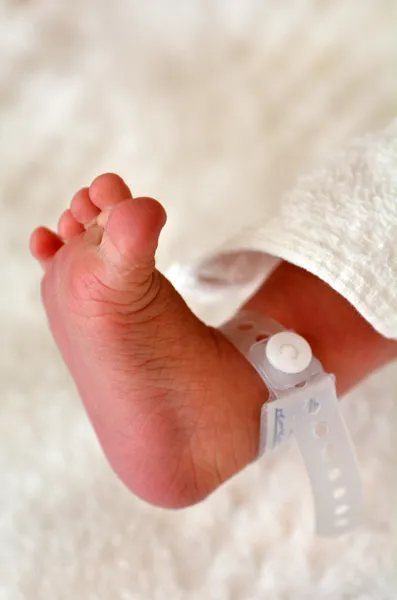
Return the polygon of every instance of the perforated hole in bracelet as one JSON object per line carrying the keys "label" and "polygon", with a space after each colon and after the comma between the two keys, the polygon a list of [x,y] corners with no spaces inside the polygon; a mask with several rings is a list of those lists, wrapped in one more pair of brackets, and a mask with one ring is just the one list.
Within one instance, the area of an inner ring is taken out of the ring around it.
{"label": "perforated hole in bracelet", "polygon": [[242,322],[244,323],[240,323],[237,327],[238,330],[243,331],[248,331],[253,329],[254,328],[254,324],[249,322]]}
{"label": "perforated hole in bracelet", "polygon": [[334,481],[338,480],[341,476],[341,470],[338,468],[333,468],[328,472],[328,476],[330,480],[330,481]]}
{"label": "perforated hole in bracelet", "polygon": [[334,511],[336,516],[340,516],[345,514],[346,513],[350,510],[350,506],[346,504],[342,504],[335,507],[335,511]]}
{"label": "perforated hole in bracelet", "polygon": [[305,381],[303,381],[295,385],[295,388],[302,389],[306,388],[307,386],[307,382]]}
{"label": "perforated hole in bracelet", "polygon": [[316,423],[315,424],[313,429],[314,435],[318,438],[324,438],[328,435],[329,431],[329,426],[327,422],[325,421],[320,421]]}
{"label": "perforated hole in bracelet", "polygon": [[337,500],[345,496],[346,492],[346,489],[342,487],[339,487],[335,489],[333,493],[333,497]]}

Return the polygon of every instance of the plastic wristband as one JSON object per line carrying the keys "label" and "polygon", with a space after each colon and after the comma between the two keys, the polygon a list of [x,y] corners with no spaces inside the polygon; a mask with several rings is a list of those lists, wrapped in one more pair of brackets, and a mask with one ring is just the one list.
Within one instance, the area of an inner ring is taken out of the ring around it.
{"label": "plastic wristband", "polygon": [[221,330],[249,361],[257,371],[269,390],[270,395],[261,412],[259,455],[276,447],[291,436],[295,436],[307,470],[314,498],[317,534],[323,536],[333,536],[345,533],[361,524],[363,520],[363,492],[359,468],[351,438],[339,409],[334,376],[324,372],[321,363],[314,357],[307,341],[293,331],[286,330],[274,321],[251,311],[240,311],[237,316],[223,326]]}

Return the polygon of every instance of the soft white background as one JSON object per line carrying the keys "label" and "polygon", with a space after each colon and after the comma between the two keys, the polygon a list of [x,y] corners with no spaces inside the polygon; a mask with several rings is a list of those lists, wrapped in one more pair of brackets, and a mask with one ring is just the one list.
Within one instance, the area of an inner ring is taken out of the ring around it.
{"label": "soft white background", "polygon": [[[39,300],[40,271],[27,254],[29,232],[38,222],[53,226],[74,191],[105,169],[121,172],[136,194],[154,194],[165,203],[170,221],[162,240],[158,263],[164,268],[179,258],[195,260],[261,214],[263,202],[278,202],[300,173],[311,169],[347,137],[387,123],[397,112],[395,31],[397,20],[396,0],[170,0],[122,1],[88,0],[0,0],[0,340],[0,600],[22,600],[255,599],[393,600],[397,593],[392,517],[394,483],[397,464],[392,424],[397,378],[393,365],[344,400],[343,409],[356,442],[367,495],[367,524],[361,531],[334,542],[313,538],[311,496],[295,446],[287,447],[253,465],[201,505],[179,513],[153,509],[129,494],[116,480],[102,456],[71,381],[50,338]],[[231,310],[232,300],[216,309],[195,306],[203,317],[213,321]]]}

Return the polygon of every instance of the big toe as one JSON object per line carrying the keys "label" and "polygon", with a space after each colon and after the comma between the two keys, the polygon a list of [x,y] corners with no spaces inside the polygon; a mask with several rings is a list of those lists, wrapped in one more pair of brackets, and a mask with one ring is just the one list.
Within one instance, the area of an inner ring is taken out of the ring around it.
{"label": "big toe", "polygon": [[152,198],[142,197],[121,201],[111,210],[104,226],[104,232],[100,248],[106,265],[110,268],[113,278],[121,279],[126,284],[141,284],[148,280],[153,272],[155,264],[155,252],[157,248],[160,233],[166,221],[166,213],[161,204]]}
{"label": "big toe", "polygon": [[91,184],[88,191],[89,197],[93,205],[103,212],[111,208],[116,204],[124,200],[132,198],[132,195],[130,189],[121,177],[112,173],[108,173],[98,176]]}

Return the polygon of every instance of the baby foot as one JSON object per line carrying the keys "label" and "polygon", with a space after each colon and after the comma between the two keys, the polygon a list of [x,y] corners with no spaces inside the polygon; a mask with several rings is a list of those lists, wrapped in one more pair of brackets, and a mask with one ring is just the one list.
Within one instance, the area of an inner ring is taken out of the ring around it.
{"label": "baby foot", "polygon": [[165,211],[158,202],[150,198],[133,198],[125,183],[116,175],[108,174],[99,177],[88,187],[78,192],[59,221],[58,234],[41,227],[32,234],[31,251],[43,266],[42,296],[52,333],[74,379],[103,448],[114,470],[133,492],[154,504],[171,507],[185,506],[200,500],[253,459],[257,452],[260,409],[266,394],[261,381],[251,366],[217,330],[206,326],[196,318],[169,282],[155,268],[155,253],[160,233],[166,219]]}

